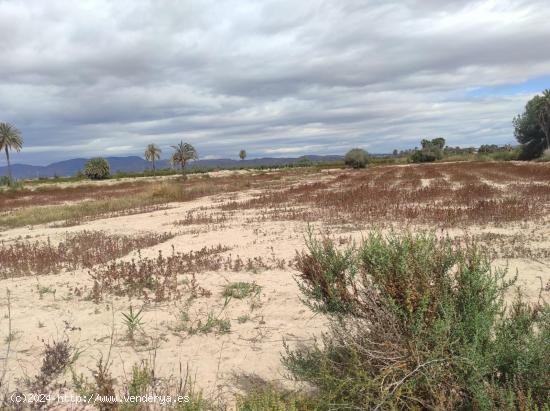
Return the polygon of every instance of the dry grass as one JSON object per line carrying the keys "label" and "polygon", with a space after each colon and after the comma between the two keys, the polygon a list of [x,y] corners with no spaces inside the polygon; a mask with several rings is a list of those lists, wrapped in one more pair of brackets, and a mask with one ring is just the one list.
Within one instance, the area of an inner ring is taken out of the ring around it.
{"label": "dry grass", "polygon": [[187,212],[185,218],[174,222],[175,225],[185,226],[194,225],[209,225],[214,224],[216,225],[225,223],[228,221],[228,217],[227,213],[223,213],[209,214],[205,211],[199,212],[193,210],[189,210],[191,211]]}
{"label": "dry grass", "polygon": [[319,220],[326,223],[339,224],[353,223],[368,224],[402,223],[435,224],[450,226],[536,220],[548,214],[550,207],[550,167],[534,164],[471,163],[467,164],[436,164],[401,167],[397,166],[379,167],[364,171],[338,173],[329,181],[300,184],[278,190],[268,190],[246,201],[232,201],[222,206],[222,210],[228,211],[254,209],[262,211],[259,220],[299,220],[306,221]]}
{"label": "dry grass", "polygon": [[90,268],[94,265],[104,263],[127,254],[132,250],[149,247],[174,237],[171,233],[155,234],[151,233],[134,236],[110,235],[100,231],[83,231],[72,234],[67,234],[63,240],[56,245],[52,244],[50,240],[40,241],[17,240],[9,243],[0,242],[0,278],[5,278],[56,273],[63,269],[72,270],[79,268]]}
{"label": "dry grass", "polygon": [[69,188],[51,187],[44,187],[39,190],[24,190],[0,193],[0,227],[9,228],[41,224],[62,220],[64,225],[76,225],[86,220],[123,215],[144,213],[166,208],[168,203],[193,201],[198,198],[224,193],[230,193],[249,189],[269,187],[281,184],[281,178],[285,175],[297,175],[307,173],[301,169],[276,174],[262,173],[251,175],[240,175],[212,178],[172,179],[161,182],[139,182],[73,187]]}
{"label": "dry grass", "polygon": [[[198,286],[194,275],[198,272],[210,270],[219,270],[222,266],[222,259],[219,255],[229,249],[219,244],[217,247],[204,248],[195,252],[177,253],[173,250],[172,254],[166,258],[160,251],[157,258],[143,258],[140,254],[137,260],[114,262],[98,267],[90,271],[90,275],[94,282],[92,293],[92,298],[97,302],[101,301],[104,294],[108,293],[121,296],[136,297],[141,297],[146,301],[153,300],[158,302],[173,299],[178,299],[183,295],[182,286],[191,296],[204,295],[207,291]],[[179,275],[191,275],[184,281],[177,280]]]}
{"label": "dry grass", "polygon": [[127,196],[131,194],[136,194],[143,191],[144,186],[151,186],[152,182],[123,182],[109,185],[85,184],[69,187],[61,187],[54,185],[43,186],[32,189],[27,188],[20,190],[14,190],[2,192],[0,196],[0,211],[4,211],[11,210],[33,206],[58,205],[70,202],[89,200],[105,200]]}
{"label": "dry grass", "polygon": [[[550,249],[545,243],[547,240],[545,235],[544,235],[533,230],[527,233],[519,232],[509,234],[489,232],[485,232],[475,235],[469,237],[477,243],[483,246],[493,258],[513,259],[520,258],[525,258],[536,261],[550,258]],[[465,241],[470,240],[467,237]]]}
{"label": "dry grass", "polygon": [[157,302],[208,295],[211,293],[200,286],[195,276],[196,274],[209,271],[258,272],[275,268],[284,269],[287,263],[290,267],[291,262],[273,257],[266,259],[259,256],[251,258],[242,259],[239,255],[225,254],[230,248],[220,245],[210,247],[205,247],[197,251],[183,252],[177,252],[172,247],[172,254],[166,257],[159,251],[157,258],[149,258],[143,257],[139,253],[138,258],[128,261],[115,261],[105,264],[96,266],[88,272],[94,283],[91,293],[91,298],[96,302],[100,302],[105,294],[142,298],[145,302],[153,300]]}

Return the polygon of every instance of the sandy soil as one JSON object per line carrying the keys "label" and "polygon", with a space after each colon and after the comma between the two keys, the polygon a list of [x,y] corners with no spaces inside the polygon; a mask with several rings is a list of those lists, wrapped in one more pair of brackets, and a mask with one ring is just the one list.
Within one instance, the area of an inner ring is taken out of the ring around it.
{"label": "sandy soil", "polygon": [[[11,323],[17,337],[12,341],[8,367],[11,389],[17,386],[17,378],[34,375],[40,365],[43,342],[67,337],[82,353],[74,367],[89,377],[99,357],[110,357],[112,374],[121,382],[127,377],[133,364],[143,360],[154,362],[156,375],[177,377],[189,366],[206,395],[230,397],[235,390],[234,375],[253,373],[269,380],[285,381],[280,360],[284,339],[292,345],[309,341],[324,330],[323,319],[315,315],[301,303],[293,269],[287,266],[253,272],[203,272],[196,276],[199,284],[212,293],[210,297],[199,297],[188,308],[182,300],[144,305],[143,332],[133,345],[125,336],[122,313],[143,306],[142,300],[114,297],[109,297],[99,305],[75,294],[75,287],[89,290],[93,283],[85,269],[54,275],[0,280],[0,300],[2,304],[0,353],[4,354],[8,324],[6,309],[6,289],[11,292]],[[231,248],[226,254],[252,258],[261,256],[265,261],[292,260],[297,250],[304,249],[305,224],[297,222],[248,222],[254,211],[228,213],[228,221],[221,224],[202,226],[174,226],[174,221],[184,219],[188,211],[202,208],[210,213],[235,194],[204,198],[150,213],[96,220],[68,228],[45,226],[18,228],[0,233],[0,240],[23,238],[59,240],[65,233],[85,230],[102,230],[112,233],[132,235],[141,232],[172,232],[178,234],[173,239],[141,251],[142,256],[155,257],[159,251],[166,255],[174,250],[183,252],[221,244]],[[530,300],[536,301],[539,296],[541,281],[545,284],[550,281],[550,260],[500,259],[494,264],[509,267],[511,275],[518,271],[520,284]],[[213,333],[192,335],[177,329],[182,311],[186,311],[191,319],[205,318],[210,313],[231,321],[231,332],[223,335]],[[222,292],[224,285],[237,281],[255,282],[262,287],[258,296],[240,300],[232,299],[226,306]],[[523,223],[500,227],[470,227],[468,233],[495,232],[509,235],[530,229],[550,240],[550,225]],[[360,239],[364,233],[357,229],[331,227],[332,235]],[[463,235],[463,230],[454,229],[451,235]],[[137,257],[134,252],[123,258],[127,260]],[[550,300],[550,292],[543,291],[543,297]],[[323,224],[316,224],[317,229],[324,230]],[[238,198],[243,198],[251,193],[241,193]],[[423,186],[429,185],[429,181],[422,181]]]}
{"label": "sandy soil", "polygon": [[[43,187],[50,187],[54,184],[60,188],[76,187],[80,186],[109,185],[114,185],[119,184],[122,182],[129,183],[138,181],[139,182],[150,182],[168,180],[181,177],[181,174],[172,174],[174,175],[139,177],[123,177],[114,179],[93,181],[86,180],[63,182],[58,182],[52,183],[51,180],[41,183],[39,182],[27,187],[32,190]],[[252,174],[257,173],[257,171],[243,170],[240,169],[236,170],[225,170],[213,171],[205,173],[189,174],[188,179],[200,178],[206,174],[213,178],[218,177],[224,177],[233,175]],[[267,169],[264,171],[271,171]]]}

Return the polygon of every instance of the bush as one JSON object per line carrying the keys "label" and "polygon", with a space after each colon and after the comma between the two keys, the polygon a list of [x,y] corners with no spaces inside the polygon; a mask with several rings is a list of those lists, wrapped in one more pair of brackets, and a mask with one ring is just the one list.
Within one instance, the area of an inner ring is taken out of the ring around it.
{"label": "bush", "polygon": [[419,150],[415,150],[413,154],[411,155],[410,160],[411,162],[415,163],[432,162],[443,158],[443,154],[440,149],[433,147],[435,148],[430,148]]}
{"label": "bush", "polygon": [[110,174],[110,167],[108,162],[106,159],[99,157],[93,158],[87,161],[85,165],[83,170],[83,174],[88,178],[92,180],[99,180],[109,178]]}
{"label": "bush", "polygon": [[357,169],[366,167],[368,163],[368,154],[365,150],[358,148],[354,148],[347,152],[344,159],[345,164],[352,167]]}
{"label": "bush", "polygon": [[501,151],[490,154],[490,157],[495,160],[500,161],[510,161],[519,160],[521,153],[521,149],[513,149],[515,150],[507,151]]}
{"label": "bush", "polygon": [[316,311],[327,314],[330,330],[322,335],[321,341],[291,350],[287,345],[284,363],[294,378],[309,383],[316,393],[317,409],[329,409],[332,403],[344,409],[547,409],[550,401],[550,309],[547,304],[531,306],[524,302],[519,292],[511,309],[505,310],[504,295],[515,280],[505,281],[506,271],[492,269],[485,253],[472,243],[462,244],[428,234],[384,236],[376,232],[369,235],[362,244],[339,251],[330,240],[319,241],[310,235],[307,245],[308,251],[297,256],[297,267],[300,272],[299,283],[306,303]]}

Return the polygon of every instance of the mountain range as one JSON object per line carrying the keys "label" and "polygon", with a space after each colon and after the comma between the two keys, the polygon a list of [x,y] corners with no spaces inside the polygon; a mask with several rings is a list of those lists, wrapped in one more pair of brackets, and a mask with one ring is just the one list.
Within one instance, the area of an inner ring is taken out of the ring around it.
{"label": "mountain range", "polygon": [[[215,159],[200,160],[189,163],[188,167],[193,168],[229,168],[271,166],[290,164],[307,159],[313,162],[326,162],[342,160],[344,156],[334,155],[321,156],[315,155],[292,158],[273,158],[267,157],[247,160]],[[73,176],[83,168],[88,159],[84,158],[76,158],[52,163],[45,166],[39,166],[23,164],[12,164],[12,176],[19,179],[26,179],[43,177],[66,176]],[[140,172],[151,168],[151,163],[138,156],[129,156],[125,157],[105,157],[110,164],[111,172]],[[156,164],[157,169],[170,168],[169,160],[158,160]],[[0,167],[0,175],[7,175],[7,165]]]}

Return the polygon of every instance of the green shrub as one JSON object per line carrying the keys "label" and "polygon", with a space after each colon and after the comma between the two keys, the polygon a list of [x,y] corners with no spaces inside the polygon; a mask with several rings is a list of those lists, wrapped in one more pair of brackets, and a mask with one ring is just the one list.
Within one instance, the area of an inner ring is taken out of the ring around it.
{"label": "green shrub", "polygon": [[110,167],[108,162],[106,159],[99,157],[93,158],[87,161],[85,165],[83,170],[83,174],[88,178],[94,180],[99,180],[109,178],[110,174]]}
{"label": "green shrub", "polygon": [[235,282],[227,284],[224,288],[223,293],[223,297],[229,297],[239,299],[243,299],[251,295],[256,295],[261,292],[261,287],[254,282]]}
{"label": "green shrub", "polygon": [[521,150],[519,149],[513,149],[515,150],[507,151],[501,151],[491,154],[490,157],[495,160],[500,161],[508,161],[519,160],[519,158],[521,154]]}
{"label": "green shrub", "polygon": [[327,315],[329,330],[315,344],[291,349],[287,346],[283,362],[294,378],[309,383],[315,390],[319,409],[330,409],[333,403],[344,409],[550,409],[550,309],[548,305],[531,306],[523,301],[519,294],[510,310],[506,310],[503,296],[516,280],[505,281],[506,271],[492,269],[485,253],[472,243],[462,244],[428,234],[384,235],[374,232],[359,245],[341,251],[329,240],[320,241],[310,236],[307,243],[308,252],[297,255],[297,267],[300,272],[299,283],[306,303],[315,310]]}
{"label": "green shrub", "polygon": [[344,159],[345,164],[354,168],[365,168],[368,163],[368,154],[365,150],[358,148],[354,148],[347,152]]}

